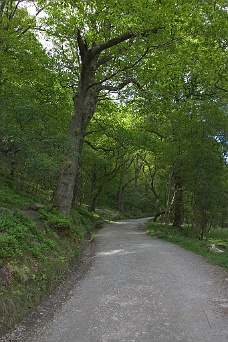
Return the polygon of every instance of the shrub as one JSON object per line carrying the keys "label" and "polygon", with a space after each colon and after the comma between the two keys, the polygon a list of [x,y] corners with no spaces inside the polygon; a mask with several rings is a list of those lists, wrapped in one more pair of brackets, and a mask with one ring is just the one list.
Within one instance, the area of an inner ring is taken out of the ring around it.
{"label": "shrub", "polygon": [[0,258],[2,263],[7,260],[14,255],[15,257],[23,253],[23,251],[27,249],[29,241],[34,238],[34,234],[36,233],[37,229],[35,223],[31,220],[23,215],[22,213],[18,212],[13,213],[5,211],[0,217],[0,232],[2,232],[0,236]]}
{"label": "shrub", "polygon": [[18,254],[20,248],[19,247],[19,243],[17,239],[13,236],[10,235],[6,233],[0,235],[0,261],[1,259],[0,265],[4,261],[8,259],[16,254]]}
{"label": "shrub", "polygon": [[64,216],[63,214],[59,213],[57,209],[55,207],[51,206],[46,206],[46,207],[39,209],[39,218],[45,222],[48,228],[54,230],[57,234],[62,236],[63,235],[68,236],[74,239],[78,240],[82,239],[85,232],[85,226],[88,225],[88,219],[85,218],[75,211],[72,211],[71,216]]}

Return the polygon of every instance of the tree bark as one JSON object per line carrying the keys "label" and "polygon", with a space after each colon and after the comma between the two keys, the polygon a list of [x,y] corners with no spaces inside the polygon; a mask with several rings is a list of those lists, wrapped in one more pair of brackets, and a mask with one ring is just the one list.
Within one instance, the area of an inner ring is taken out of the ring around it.
{"label": "tree bark", "polygon": [[67,147],[65,153],[57,188],[54,197],[54,204],[58,207],[60,212],[65,215],[69,215],[73,202],[77,202],[78,192],[78,179],[80,176],[80,158],[82,151],[86,130],[91,118],[94,113],[98,99],[98,93],[94,88],[89,88],[89,83],[85,92],[80,90],[74,95],[74,109],[69,128],[69,135],[71,144],[71,148]]}
{"label": "tree bark", "polygon": [[173,177],[172,172],[169,176],[169,179],[167,185],[167,197],[166,201],[165,218],[165,227],[164,229],[166,235],[168,232],[168,226],[170,218],[170,203],[171,191],[172,175]]}
{"label": "tree bark", "polygon": [[207,226],[208,222],[207,217],[206,210],[203,205],[198,205],[196,208],[197,215],[196,216],[197,221],[196,224],[198,232],[198,236],[200,240],[203,240],[207,231]]}
{"label": "tree bark", "polygon": [[124,190],[125,188],[123,183],[123,179],[121,179],[121,183],[120,183],[117,195],[117,210],[122,213],[124,212]]}
{"label": "tree bark", "polygon": [[89,211],[94,212],[96,211],[96,207],[97,201],[101,192],[103,188],[103,185],[102,185],[96,190],[92,191],[90,202],[89,209]]}
{"label": "tree bark", "polygon": [[180,231],[182,228],[182,227],[184,219],[183,210],[184,210],[183,205],[183,189],[181,175],[180,175],[176,173],[174,175],[175,189],[174,208],[173,226],[179,229]]}

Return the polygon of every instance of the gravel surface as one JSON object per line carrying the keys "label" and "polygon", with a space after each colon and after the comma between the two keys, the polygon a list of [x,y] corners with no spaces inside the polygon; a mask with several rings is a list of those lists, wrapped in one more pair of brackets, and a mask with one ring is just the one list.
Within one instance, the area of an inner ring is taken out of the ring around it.
{"label": "gravel surface", "polygon": [[228,342],[228,273],[221,268],[210,264],[201,257],[172,244],[146,235],[141,226],[145,219],[133,220],[121,221],[107,225],[100,231],[92,244],[92,249],[84,257],[84,261],[76,273],[71,276],[60,291],[47,301],[46,307],[41,305],[33,317],[23,325],[17,327],[18,333],[13,333],[0,341],[47,342],[134,342],[177,342]]}

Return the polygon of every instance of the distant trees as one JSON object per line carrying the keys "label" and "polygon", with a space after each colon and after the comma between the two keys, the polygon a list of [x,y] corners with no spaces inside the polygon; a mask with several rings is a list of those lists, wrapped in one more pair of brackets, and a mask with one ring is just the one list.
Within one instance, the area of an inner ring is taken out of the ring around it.
{"label": "distant trees", "polygon": [[136,120],[132,120],[134,114],[124,106],[119,104],[115,104],[108,100],[99,105],[98,110],[90,124],[85,139],[85,144],[81,161],[82,176],[80,192],[85,202],[91,203],[89,206],[90,210],[95,210],[95,204],[110,206],[115,208],[121,212],[129,212],[141,214],[144,212],[150,213],[153,209],[152,197],[148,193],[143,172],[144,157],[145,153],[142,149],[143,144],[137,126]]}
{"label": "distant trees", "polygon": [[[202,74],[209,74],[205,67],[199,70],[198,55],[192,55],[195,56],[196,67],[189,61],[191,69],[187,63],[183,64],[184,56],[180,59],[175,74],[171,63],[172,73],[171,83],[167,83],[168,89],[162,87],[162,77],[167,78],[162,71],[155,70],[154,74],[158,76],[160,81],[156,86],[148,87],[144,93],[142,117],[144,121],[143,126],[150,132],[158,138],[160,148],[155,147],[155,165],[154,169],[159,171],[154,174],[154,181],[159,184],[163,183],[163,187],[156,191],[155,196],[159,201],[158,212],[166,213],[167,223],[172,222],[174,227],[181,229],[184,222],[188,222],[202,239],[210,224],[218,223],[216,218],[222,204],[221,198],[226,198],[228,190],[224,183],[224,177],[227,171],[227,167],[224,156],[227,146],[228,119],[226,110],[227,106],[227,100],[225,88],[223,93],[216,87],[217,83],[212,83],[208,77],[206,84]],[[218,75],[217,63],[219,54],[209,56],[210,61],[210,76],[215,79]],[[221,50],[220,60],[222,69],[224,61],[224,50]],[[220,76],[222,81],[226,78],[226,73]],[[184,74],[184,69],[189,69],[188,75]],[[205,65],[209,64],[205,55]],[[188,52],[191,54],[191,47]]]}

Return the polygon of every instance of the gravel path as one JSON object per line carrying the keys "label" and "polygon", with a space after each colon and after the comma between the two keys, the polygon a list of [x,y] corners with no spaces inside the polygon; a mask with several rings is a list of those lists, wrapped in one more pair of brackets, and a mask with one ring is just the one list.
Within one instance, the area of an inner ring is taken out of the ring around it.
{"label": "gravel path", "polygon": [[228,273],[221,268],[209,264],[203,258],[170,243],[148,236],[138,226],[145,221],[140,219],[138,220],[130,220],[107,224],[99,233],[94,242],[95,251],[88,269],[83,276],[72,284],[70,292],[62,304],[49,319],[45,318],[35,327],[30,328],[30,338],[23,339],[23,342],[124,342],[177,342],[228,342]]}

